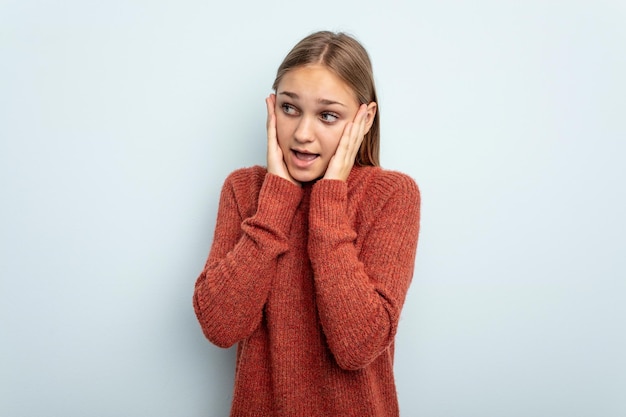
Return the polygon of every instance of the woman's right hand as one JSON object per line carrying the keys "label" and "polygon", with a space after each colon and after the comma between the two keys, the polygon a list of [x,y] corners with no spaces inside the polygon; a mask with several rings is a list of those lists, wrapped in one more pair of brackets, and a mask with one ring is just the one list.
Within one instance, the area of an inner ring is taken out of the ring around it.
{"label": "woman's right hand", "polygon": [[292,178],[285,163],[282,151],[279,145],[277,137],[275,108],[276,100],[275,94],[270,94],[270,96],[266,98],[267,112],[267,157],[267,170],[268,172],[281,177],[297,185],[301,184]]}

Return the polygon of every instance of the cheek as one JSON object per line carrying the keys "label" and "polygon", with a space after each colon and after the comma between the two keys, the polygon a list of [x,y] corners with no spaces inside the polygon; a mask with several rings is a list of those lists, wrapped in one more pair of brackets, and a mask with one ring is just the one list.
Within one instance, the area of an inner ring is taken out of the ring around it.
{"label": "cheek", "polygon": [[329,150],[334,154],[338,146],[344,131],[345,124],[340,126],[334,126],[332,130],[327,131],[325,137],[325,147]]}
{"label": "cheek", "polygon": [[291,131],[292,130],[288,119],[281,115],[277,115],[276,122],[276,129],[277,137],[280,147],[284,149],[288,142],[292,134]]}

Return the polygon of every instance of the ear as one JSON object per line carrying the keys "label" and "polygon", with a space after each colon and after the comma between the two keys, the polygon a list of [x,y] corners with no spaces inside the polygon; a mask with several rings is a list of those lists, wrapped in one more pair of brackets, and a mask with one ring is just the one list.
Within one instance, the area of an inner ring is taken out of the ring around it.
{"label": "ear", "polygon": [[370,102],[367,107],[366,126],[365,134],[367,134],[371,128],[372,125],[374,121],[377,110],[377,103],[375,102]]}

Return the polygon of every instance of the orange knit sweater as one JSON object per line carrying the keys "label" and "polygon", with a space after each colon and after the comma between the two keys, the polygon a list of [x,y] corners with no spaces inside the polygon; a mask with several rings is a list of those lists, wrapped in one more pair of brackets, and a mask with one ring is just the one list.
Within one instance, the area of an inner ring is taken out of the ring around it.
{"label": "orange knit sweater", "polygon": [[334,417],[399,416],[398,405],[393,375],[394,339],[402,306],[412,277],[418,236],[420,195],[415,182],[405,175],[375,167],[354,167],[347,181],[322,180],[299,187],[258,167],[237,170],[226,179],[221,195],[213,244],[206,264],[195,285],[194,307],[204,335],[220,348],[238,344],[231,416],[329,416]]}

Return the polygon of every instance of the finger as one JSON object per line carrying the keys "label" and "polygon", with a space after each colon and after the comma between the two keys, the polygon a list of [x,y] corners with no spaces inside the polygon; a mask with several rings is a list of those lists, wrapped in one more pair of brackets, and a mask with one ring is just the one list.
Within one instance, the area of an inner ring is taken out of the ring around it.
{"label": "finger", "polygon": [[275,106],[275,96],[271,95],[266,99],[267,113],[267,121],[266,125],[268,140],[268,142],[274,142],[276,139],[276,117],[274,108]]}
{"label": "finger", "polygon": [[[354,140],[353,136],[353,132],[355,129],[355,122],[350,122],[345,126],[344,131],[339,143],[338,149],[335,154],[340,154],[342,157],[347,154],[348,154]],[[344,159],[346,158],[341,158]]]}
{"label": "finger", "polygon": [[367,115],[367,108],[365,105],[361,105],[353,121],[345,132],[348,139],[346,143],[347,147],[347,151],[346,159],[352,159],[356,154],[363,140],[366,127]]}
{"label": "finger", "polygon": [[267,119],[266,126],[269,131],[270,124],[270,121],[272,116],[274,112],[274,108],[271,102],[271,96],[270,96],[265,99],[267,112]]}
{"label": "finger", "polygon": [[360,114],[357,114],[355,121],[357,125],[354,129],[354,135],[355,155],[364,139],[365,133],[367,129],[367,118],[368,114],[366,105],[362,105],[359,111]]}
{"label": "finger", "polygon": [[358,121],[358,136],[361,137],[365,134],[365,132],[367,124],[367,115],[368,117],[367,107],[365,104],[361,104],[359,111],[361,113],[357,115]]}

